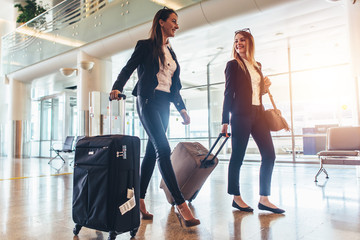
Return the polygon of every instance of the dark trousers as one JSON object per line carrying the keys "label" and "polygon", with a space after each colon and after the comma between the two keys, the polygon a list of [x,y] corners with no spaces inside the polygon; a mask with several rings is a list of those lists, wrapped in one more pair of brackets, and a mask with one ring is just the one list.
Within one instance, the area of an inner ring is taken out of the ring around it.
{"label": "dark trousers", "polygon": [[228,169],[228,193],[232,195],[240,195],[240,169],[244,158],[250,135],[251,134],[259,149],[261,155],[260,180],[260,196],[270,196],[271,181],[275,158],[275,152],[270,132],[264,118],[262,107],[258,106],[252,106],[252,113],[249,115],[232,115],[231,119],[232,141],[232,152]]}
{"label": "dark trousers", "polygon": [[184,198],[178,186],[170,159],[171,150],[166,135],[166,130],[168,126],[170,107],[170,93],[159,91],[155,91],[155,96],[151,99],[145,99],[139,95],[137,98],[137,106],[138,114],[145,130],[149,137],[144,158],[141,165],[140,180],[140,198],[145,198],[147,188],[155,167],[156,160],[157,160],[160,172],[166,185],[174,198],[176,205],[179,205],[185,202]]}

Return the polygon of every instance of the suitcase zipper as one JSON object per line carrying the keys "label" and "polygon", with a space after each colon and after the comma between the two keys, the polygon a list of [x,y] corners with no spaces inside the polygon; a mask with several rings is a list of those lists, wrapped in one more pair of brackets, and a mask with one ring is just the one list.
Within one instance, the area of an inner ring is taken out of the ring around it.
{"label": "suitcase zipper", "polygon": [[96,146],[88,147],[84,146],[86,147],[76,147],[76,149],[87,149],[85,148],[92,149],[106,149],[110,147],[106,146],[100,147]]}
{"label": "suitcase zipper", "polygon": [[75,166],[107,166],[107,164],[84,164],[82,163],[78,164],[80,163],[75,163],[74,167]]}

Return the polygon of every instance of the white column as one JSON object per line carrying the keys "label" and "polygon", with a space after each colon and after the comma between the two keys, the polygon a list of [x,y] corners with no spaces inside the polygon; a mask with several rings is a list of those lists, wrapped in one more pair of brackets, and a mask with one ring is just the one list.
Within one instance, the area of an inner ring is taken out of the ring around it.
{"label": "white column", "polygon": [[359,75],[360,77],[360,30],[359,26],[360,20],[360,2],[359,0],[354,4],[352,4],[352,0],[348,0],[346,1],[347,5],[348,21],[349,32],[350,48],[352,64],[353,75],[358,77]]}
{"label": "white column", "polygon": [[[8,117],[9,93],[8,95],[9,90],[9,86],[5,84],[5,76],[3,75],[3,71],[1,62],[1,46],[0,48],[0,96],[2,97],[0,103],[0,113],[1,111],[0,118],[0,155],[9,155],[9,149],[11,145],[9,140],[10,136],[10,132],[5,130],[9,129],[8,125],[9,125]],[[15,29],[14,12],[13,2],[9,2],[5,1],[2,4],[0,11],[0,47],[2,44],[2,37],[14,29]]]}
{"label": "white column", "polygon": [[10,148],[9,156],[17,157],[21,157],[29,155],[29,148],[26,133],[28,120],[30,119],[31,108],[30,89],[29,85],[21,82],[14,79],[10,79],[10,94],[9,113],[8,115],[11,123],[10,128],[10,132],[9,136],[11,145]]}
{"label": "white column", "polygon": [[[79,135],[89,135],[89,109],[90,93],[94,91],[103,92],[109,92],[111,88],[111,62],[101,59],[96,58],[89,55],[84,52],[79,52],[78,57],[78,66],[79,76],[77,92],[77,102],[79,118]],[[81,67],[81,62],[92,62],[95,64],[91,70],[86,70]]]}
{"label": "white column", "polygon": [[[356,89],[356,98],[357,104],[356,102],[357,112],[357,124],[360,125],[360,86],[360,30],[359,26],[360,20],[360,1],[358,0],[353,5],[353,0],[346,0],[348,18],[349,36],[350,46],[349,48],[351,56],[351,60],[352,72],[355,83]],[[360,166],[356,166],[357,171],[357,177],[360,177]]]}
{"label": "white column", "polygon": [[[0,124],[6,124],[7,120],[8,120],[7,116],[8,115],[3,113],[7,113],[8,103],[9,103],[8,98],[8,85],[6,85],[5,79],[5,75],[1,75],[0,80],[0,96],[2,96],[2,100],[0,102],[0,112],[3,114],[0,114]],[[0,47],[1,45],[2,47],[2,36],[3,36],[11,30],[11,24],[7,21],[0,19]],[[0,73],[2,73],[2,64],[1,64],[0,65]],[[1,49],[2,51],[1,46],[0,48],[0,57],[1,55]],[[1,57],[0,58],[0,63],[1,63],[1,59]]]}

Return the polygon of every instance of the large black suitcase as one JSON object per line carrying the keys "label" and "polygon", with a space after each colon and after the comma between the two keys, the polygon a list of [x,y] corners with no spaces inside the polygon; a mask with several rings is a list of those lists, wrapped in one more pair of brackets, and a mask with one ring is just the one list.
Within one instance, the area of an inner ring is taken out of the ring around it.
{"label": "large black suitcase", "polygon": [[73,206],[72,217],[76,225],[73,231],[76,236],[78,234],[82,226],[102,231],[110,232],[109,239],[115,239],[117,234],[130,231],[131,237],[135,236],[140,224],[139,199],[139,175],[140,153],[140,140],[138,137],[122,135],[103,135],[105,136],[85,137],[76,144],[75,157],[73,187]]}

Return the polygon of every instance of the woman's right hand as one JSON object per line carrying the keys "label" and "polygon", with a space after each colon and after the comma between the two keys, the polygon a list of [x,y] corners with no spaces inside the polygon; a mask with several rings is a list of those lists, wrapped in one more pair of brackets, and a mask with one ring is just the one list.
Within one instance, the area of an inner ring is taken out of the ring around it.
{"label": "woman's right hand", "polygon": [[110,93],[110,99],[113,100],[121,100],[121,97],[117,96],[122,93],[118,90],[112,90]]}
{"label": "woman's right hand", "polygon": [[190,116],[188,115],[186,110],[184,109],[183,108],[180,112],[180,114],[183,119],[183,120],[182,124],[185,125],[189,125],[190,123]]}
{"label": "woman's right hand", "polygon": [[227,135],[228,131],[228,124],[223,124],[222,127],[221,133],[226,134],[227,138],[228,137],[228,133]]}

